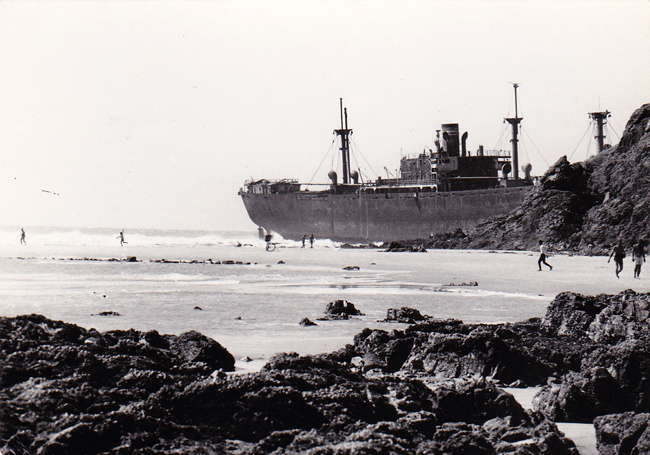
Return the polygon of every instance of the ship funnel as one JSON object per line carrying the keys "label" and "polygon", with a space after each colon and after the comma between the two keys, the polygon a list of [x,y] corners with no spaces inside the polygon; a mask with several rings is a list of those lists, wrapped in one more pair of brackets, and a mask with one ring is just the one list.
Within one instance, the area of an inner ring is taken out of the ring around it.
{"label": "ship funnel", "polygon": [[479,145],[478,153],[477,151],[478,156],[484,156],[484,147],[483,145]]}
{"label": "ship funnel", "polygon": [[459,135],[458,124],[442,124],[442,148],[444,152],[448,153],[449,156],[459,156]]}
{"label": "ship funnel", "polygon": [[355,170],[350,173],[350,176],[354,184],[358,184],[359,180],[359,175],[357,171]]}
{"label": "ship funnel", "polygon": [[526,163],[526,164],[521,167],[521,168],[525,175],[525,180],[531,180],[532,163]]}
{"label": "ship funnel", "polygon": [[328,176],[332,182],[332,183],[335,187],[337,184],[337,173],[334,171],[330,171],[328,174]]}
{"label": "ship funnel", "polygon": [[464,132],[462,136],[461,137],[461,145],[462,155],[463,157],[467,156],[467,152],[466,143],[468,136],[468,132]]}

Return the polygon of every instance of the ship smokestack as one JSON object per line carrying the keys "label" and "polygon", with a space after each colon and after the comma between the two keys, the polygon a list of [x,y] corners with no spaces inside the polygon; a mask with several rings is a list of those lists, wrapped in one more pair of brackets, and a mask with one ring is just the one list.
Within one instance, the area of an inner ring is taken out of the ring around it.
{"label": "ship smokestack", "polygon": [[359,175],[357,171],[355,170],[350,173],[350,176],[354,184],[358,184],[359,179]]}
{"label": "ship smokestack", "polygon": [[478,156],[484,156],[484,147],[483,145],[479,145],[478,154]]}
{"label": "ship smokestack", "polygon": [[459,156],[459,135],[458,124],[454,123],[455,124],[442,124],[442,149],[450,156]]}
{"label": "ship smokestack", "polygon": [[463,157],[467,156],[467,152],[466,143],[468,136],[468,132],[464,132],[461,138],[461,145],[462,155]]}

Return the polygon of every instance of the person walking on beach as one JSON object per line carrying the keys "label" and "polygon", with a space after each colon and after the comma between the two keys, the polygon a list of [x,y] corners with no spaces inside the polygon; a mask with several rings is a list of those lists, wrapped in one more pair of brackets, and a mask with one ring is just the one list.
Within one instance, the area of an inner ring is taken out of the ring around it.
{"label": "person walking on beach", "polygon": [[616,267],[615,271],[617,279],[619,278],[619,274],[623,269],[623,260],[626,256],[624,247],[622,242],[623,241],[619,239],[616,245],[613,249],[608,260],[608,264],[613,256],[615,261]]}
{"label": "person walking on beach", "polygon": [[121,239],[120,240],[120,245],[123,246],[123,244],[127,244],[129,243],[125,241],[123,230],[121,232],[120,230],[119,236],[115,238]]}
{"label": "person walking on beach", "polygon": [[314,236],[312,233],[309,239],[310,241],[310,247],[313,248],[314,242]]}
{"label": "person walking on beach", "polygon": [[634,279],[640,279],[640,274],[643,263],[646,261],[644,248],[645,242],[641,240],[637,242],[633,247],[632,254],[633,254],[632,258],[635,264],[634,273]]}
{"label": "person walking on beach", "polygon": [[543,271],[541,265],[543,264],[549,267],[549,270],[552,270],[552,266],[546,262],[546,258],[548,253],[548,249],[546,245],[544,244],[543,240],[539,240],[539,244],[540,254],[538,261],[538,265],[539,271]]}
{"label": "person walking on beach", "polygon": [[302,248],[305,248],[306,236],[307,235],[303,235],[302,240]]}
{"label": "person walking on beach", "polygon": [[20,243],[26,245],[26,236],[25,232],[23,228],[21,228],[21,234]]}

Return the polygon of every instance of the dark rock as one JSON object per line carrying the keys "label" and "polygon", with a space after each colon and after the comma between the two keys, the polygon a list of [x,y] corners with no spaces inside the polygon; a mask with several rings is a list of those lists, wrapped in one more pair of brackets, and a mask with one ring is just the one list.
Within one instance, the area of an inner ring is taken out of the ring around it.
{"label": "dark rock", "polygon": [[578,372],[572,372],[562,377],[560,383],[548,385],[542,388],[534,398],[534,408],[542,413],[552,421],[590,423],[599,415],[620,412],[630,408],[629,399],[624,394],[620,386],[604,367]]}
{"label": "dark rock", "polygon": [[344,300],[336,300],[327,304],[325,312],[328,315],[345,315],[350,316],[363,315],[355,306],[354,304],[348,301]]}
{"label": "dark rock", "polygon": [[120,316],[122,315],[118,312],[114,311],[105,311],[95,314],[90,315],[92,316]]}
{"label": "dark rock", "polygon": [[351,271],[356,271],[360,270],[360,267],[356,266],[347,266],[342,268],[344,269],[342,270]]}
{"label": "dark rock", "polygon": [[316,326],[317,324],[312,321],[308,318],[305,317],[298,323],[302,326]]}
{"label": "dark rock", "polygon": [[403,332],[395,331],[391,334],[382,330],[372,330],[367,328],[354,337],[354,345],[356,352],[362,356],[364,362],[363,367],[365,371],[378,368],[386,372],[394,372],[400,369],[409,356],[413,345],[413,339],[404,336]]}
{"label": "dark rock", "polygon": [[183,362],[200,362],[206,365],[210,372],[219,369],[230,371],[234,371],[235,359],[231,354],[217,342],[195,331],[190,331],[181,334],[177,337],[170,337],[170,351]]}
{"label": "dark rock", "polygon": [[419,243],[412,244],[408,243],[405,244],[398,242],[393,241],[388,244],[385,251],[388,252],[427,252],[426,248],[423,244]]}
{"label": "dark rock", "polygon": [[626,340],[650,340],[650,326],[647,319],[650,314],[650,294],[638,294],[633,291],[627,290],[611,298],[608,304],[595,318],[588,329],[588,335],[593,341],[612,344]]}
{"label": "dark rock", "polygon": [[650,414],[645,413],[639,414],[631,412],[626,413],[600,416],[595,419],[593,423],[595,428],[598,452],[600,455],[645,454],[650,453]]}
{"label": "dark rock", "polygon": [[547,309],[546,314],[541,323],[542,330],[551,335],[579,338],[585,337],[589,327],[596,317],[607,305],[609,300],[607,296],[586,296],[569,292],[564,292],[557,295]]}
{"label": "dark rock", "polygon": [[408,307],[402,307],[398,309],[392,308],[387,309],[387,317],[383,320],[386,322],[395,322],[412,324],[416,322],[423,321],[428,318],[424,316],[416,309]]}

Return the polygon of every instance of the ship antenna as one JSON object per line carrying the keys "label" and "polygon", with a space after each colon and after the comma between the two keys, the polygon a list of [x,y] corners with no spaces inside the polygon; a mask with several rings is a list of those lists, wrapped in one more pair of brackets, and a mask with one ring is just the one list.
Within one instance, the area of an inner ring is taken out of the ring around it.
{"label": "ship antenna", "polygon": [[518,83],[512,83],[514,88],[515,102],[515,118],[505,118],[506,121],[511,124],[512,128],[512,156],[513,178],[517,181],[519,177],[518,172],[518,126],[520,122],[523,118],[518,118],[517,92],[517,88],[519,87]]}
{"label": "ship antenna", "polygon": [[348,129],[347,114],[347,109],[343,107],[342,98],[340,98],[341,122],[341,128],[336,130],[335,133],[341,137],[341,149],[342,161],[343,183],[346,184],[350,183],[350,167],[349,144],[349,135],[352,130]]}

